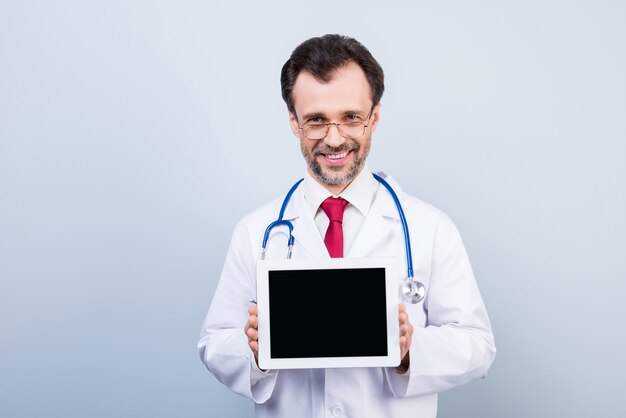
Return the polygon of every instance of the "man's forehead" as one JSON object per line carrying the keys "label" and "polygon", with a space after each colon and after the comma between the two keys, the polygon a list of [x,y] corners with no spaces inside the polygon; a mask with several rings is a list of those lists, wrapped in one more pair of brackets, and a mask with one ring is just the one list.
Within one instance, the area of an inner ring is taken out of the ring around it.
{"label": "man's forehead", "polygon": [[344,113],[348,111],[361,110],[365,107],[371,106],[371,90],[364,72],[356,63],[349,63],[333,73],[331,79],[327,82],[319,80],[311,73],[304,71],[299,74],[294,84],[293,93],[294,104],[298,114],[318,112],[329,113]]}

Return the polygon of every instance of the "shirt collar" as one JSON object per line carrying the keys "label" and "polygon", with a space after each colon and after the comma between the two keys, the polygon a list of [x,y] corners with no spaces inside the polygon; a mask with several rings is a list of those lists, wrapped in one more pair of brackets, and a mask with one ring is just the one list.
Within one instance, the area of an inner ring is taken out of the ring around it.
{"label": "shirt collar", "polygon": [[[339,195],[333,197],[342,197],[357,209],[363,216],[367,215],[377,189],[378,183],[372,175],[367,166],[364,166],[360,173],[356,177]],[[327,198],[333,196],[330,192],[313,178],[307,170],[303,182],[303,190],[306,201],[312,215],[314,217],[322,202]]]}

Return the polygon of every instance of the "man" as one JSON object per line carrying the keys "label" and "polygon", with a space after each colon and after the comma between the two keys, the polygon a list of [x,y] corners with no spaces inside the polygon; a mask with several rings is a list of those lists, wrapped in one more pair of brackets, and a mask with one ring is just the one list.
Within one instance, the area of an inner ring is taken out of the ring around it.
{"label": "man", "polygon": [[[489,321],[458,231],[445,214],[404,193],[391,177],[385,177],[400,197],[410,230],[416,278],[426,286],[426,295],[420,303],[398,306],[400,330],[401,365],[396,368],[365,368],[286,370],[261,370],[258,366],[257,306],[248,302],[256,296],[255,265],[261,254],[260,247],[266,226],[277,218],[283,198],[278,199],[246,216],[235,229],[220,281],[203,327],[198,346],[202,360],[210,371],[230,389],[254,400],[258,417],[419,417],[436,417],[437,393],[484,376],[496,353]],[[394,256],[404,260],[404,241],[399,215],[388,193],[374,178],[365,163],[371,144],[372,135],[380,120],[380,101],[384,88],[383,70],[367,49],[356,40],[337,35],[308,39],[296,48],[281,71],[282,94],[289,112],[289,125],[300,143],[307,167],[304,180],[294,193],[283,217],[294,224],[293,258],[356,257]],[[284,258],[286,254],[286,235],[278,231],[270,236],[266,258]],[[337,223],[329,217],[328,202],[342,206],[343,218],[339,220],[339,242],[328,239],[331,229],[337,230]],[[359,321],[359,311],[344,319],[348,333],[350,321]],[[366,336],[354,335],[354,344],[367,344]],[[306,324],[302,324],[301,335],[306,343]]]}

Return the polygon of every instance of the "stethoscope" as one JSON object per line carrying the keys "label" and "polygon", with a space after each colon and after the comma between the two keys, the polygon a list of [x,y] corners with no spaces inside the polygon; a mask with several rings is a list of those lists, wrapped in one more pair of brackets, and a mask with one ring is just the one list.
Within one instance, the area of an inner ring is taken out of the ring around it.
{"label": "stethoscope", "polygon": [[[407,276],[401,286],[401,293],[407,303],[418,304],[423,298],[425,294],[425,286],[414,278],[410,240],[407,222],[400,202],[394,190],[383,178],[376,174],[372,173],[375,179],[387,189],[395,203],[402,225],[404,235],[407,266]],[[269,224],[266,229],[262,243],[262,250],[261,259],[264,260],[268,241],[271,230],[276,227],[283,225],[287,227],[289,232],[287,260],[291,258],[293,248],[294,240],[292,233],[293,229],[293,225],[291,221],[283,219],[285,210],[294,192],[304,179],[299,179],[291,188],[286,195],[281,207],[277,220]]]}

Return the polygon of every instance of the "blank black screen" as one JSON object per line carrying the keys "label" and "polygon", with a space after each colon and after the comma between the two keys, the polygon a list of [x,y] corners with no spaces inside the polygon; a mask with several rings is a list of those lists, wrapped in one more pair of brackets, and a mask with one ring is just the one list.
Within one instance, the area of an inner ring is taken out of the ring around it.
{"label": "blank black screen", "polygon": [[385,270],[381,268],[355,268],[350,269],[298,270],[269,271],[269,289],[271,358],[355,357],[360,356],[387,356],[387,332]]}

